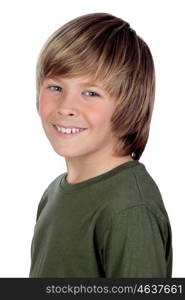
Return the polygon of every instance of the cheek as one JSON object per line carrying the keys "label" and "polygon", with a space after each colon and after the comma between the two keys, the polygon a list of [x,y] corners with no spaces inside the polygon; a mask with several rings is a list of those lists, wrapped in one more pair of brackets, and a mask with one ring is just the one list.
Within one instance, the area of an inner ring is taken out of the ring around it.
{"label": "cheek", "polygon": [[41,118],[45,118],[52,112],[53,108],[52,102],[50,101],[45,97],[43,96],[45,95],[41,95],[39,98],[39,113],[41,117]]}
{"label": "cheek", "polygon": [[112,112],[106,107],[102,106],[97,106],[96,108],[92,108],[92,107],[87,109],[86,112],[86,116],[88,116],[88,119],[91,124],[95,127],[103,126],[104,125],[110,122]]}

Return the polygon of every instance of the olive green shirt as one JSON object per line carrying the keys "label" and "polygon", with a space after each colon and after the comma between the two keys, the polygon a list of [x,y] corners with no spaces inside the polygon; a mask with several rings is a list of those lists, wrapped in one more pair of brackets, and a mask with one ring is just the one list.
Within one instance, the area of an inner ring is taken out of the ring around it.
{"label": "olive green shirt", "polygon": [[138,161],[129,161],[107,172],[82,182],[71,184],[66,181],[67,173],[62,174],[53,181],[45,191],[39,204],[31,251],[31,262],[30,277],[48,277],[75,278],[79,277],[88,278],[92,277],[97,278],[103,277],[108,278],[136,278],[171,277],[172,271],[172,249],[171,230],[169,221],[160,192],[156,184],[142,163]]}

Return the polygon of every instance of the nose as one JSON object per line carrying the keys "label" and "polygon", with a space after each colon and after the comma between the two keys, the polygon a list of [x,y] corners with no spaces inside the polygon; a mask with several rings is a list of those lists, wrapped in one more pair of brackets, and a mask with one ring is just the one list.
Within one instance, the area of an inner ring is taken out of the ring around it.
{"label": "nose", "polygon": [[67,93],[69,94],[63,94],[58,106],[57,110],[58,114],[62,115],[63,116],[68,116],[66,115],[73,116],[78,116],[79,114],[79,108],[77,104],[77,96],[76,96],[71,93]]}

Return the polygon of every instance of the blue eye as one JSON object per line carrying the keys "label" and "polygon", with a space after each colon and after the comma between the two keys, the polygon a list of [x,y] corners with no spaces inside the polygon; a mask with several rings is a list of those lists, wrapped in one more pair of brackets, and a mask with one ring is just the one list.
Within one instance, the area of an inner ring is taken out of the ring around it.
{"label": "blue eye", "polygon": [[58,86],[48,86],[48,88],[52,91],[57,92],[61,92],[62,90],[62,88]]}
{"label": "blue eye", "polygon": [[92,91],[86,91],[82,93],[84,94],[91,97],[97,97],[101,96],[97,93]]}

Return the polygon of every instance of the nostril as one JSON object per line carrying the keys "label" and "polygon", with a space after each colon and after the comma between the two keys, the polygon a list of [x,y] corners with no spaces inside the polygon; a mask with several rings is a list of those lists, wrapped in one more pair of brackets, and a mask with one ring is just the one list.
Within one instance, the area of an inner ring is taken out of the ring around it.
{"label": "nostril", "polygon": [[62,111],[58,111],[58,114],[63,115],[67,115],[72,116],[76,115],[73,113],[69,113]]}
{"label": "nostril", "polygon": [[57,110],[59,114],[64,115],[72,116],[76,114],[78,112],[74,109],[70,108],[65,107],[67,108],[64,107],[60,107],[62,108],[58,108],[58,110]]}

